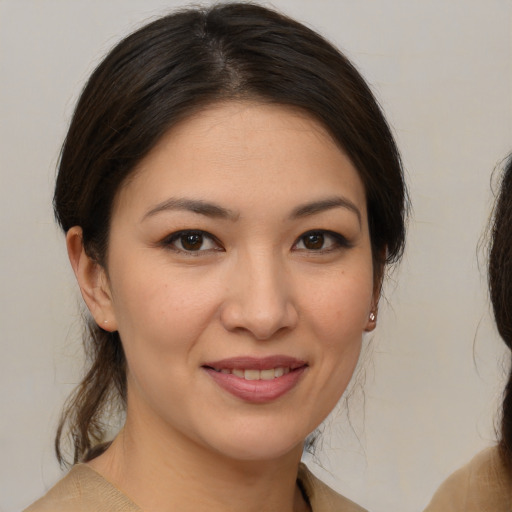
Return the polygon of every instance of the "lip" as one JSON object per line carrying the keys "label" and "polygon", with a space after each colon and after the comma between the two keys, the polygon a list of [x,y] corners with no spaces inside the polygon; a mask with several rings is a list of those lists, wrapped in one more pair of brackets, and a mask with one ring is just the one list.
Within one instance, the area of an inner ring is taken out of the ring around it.
{"label": "lip", "polygon": [[[218,385],[224,390],[244,401],[254,403],[266,403],[277,399],[292,390],[298,383],[308,367],[307,362],[292,357],[281,355],[260,358],[252,357],[237,357],[205,363],[202,368],[212,379]],[[236,370],[267,370],[273,368],[289,368],[290,372],[270,380],[247,380],[230,373],[220,373],[219,369]]]}

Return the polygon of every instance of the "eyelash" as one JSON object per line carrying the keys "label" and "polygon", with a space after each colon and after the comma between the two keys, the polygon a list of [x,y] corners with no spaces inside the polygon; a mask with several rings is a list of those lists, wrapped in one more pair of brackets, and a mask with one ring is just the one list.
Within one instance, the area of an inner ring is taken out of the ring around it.
{"label": "eyelash", "polygon": [[[317,253],[322,254],[331,252],[343,248],[351,248],[352,245],[344,236],[339,233],[327,230],[311,230],[301,235],[294,244],[293,247],[297,250],[303,251],[309,253]],[[326,248],[311,249],[306,247],[302,248],[297,248],[298,244],[302,242],[304,246],[304,240],[308,237],[322,237],[322,242],[325,242],[325,239],[331,239],[331,246]]]}
{"label": "eyelash", "polygon": [[[221,252],[225,250],[217,238],[205,231],[199,230],[183,230],[171,234],[162,240],[161,246],[179,253],[183,253],[192,256],[199,256],[203,253],[208,252]],[[321,254],[332,252],[342,248],[349,248],[353,245],[342,235],[333,231],[321,230],[311,230],[304,233],[294,242],[292,249],[306,253]],[[307,237],[320,237],[322,247],[316,248],[307,248],[304,243]],[[196,250],[184,248],[185,237],[190,237],[189,242],[194,243],[193,237],[200,237],[200,246]],[[325,248],[323,246],[327,238],[332,241],[329,247]],[[215,247],[202,248],[205,243],[213,244]],[[180,243],[181,247],[176,246],[176,242]],[[298,247],[301,242],[304,247]]]}
{"label": "eyelash", "polygon": [[[161,241],[161,245],[169,249],[179,253],[182,253],[193,256],[198,256],[205,252],[213,252],[211,251],[219,252],[224,250],[218,239],[206,231],[198,230],[184,230],[173,233]],[[187,249],[183,246],[184,238],[187,237],[195,237],[193,236],[201,237],[201,245],[199,249],[195,250],[191,249]],[[201,248],[204,244],[207,239],[210,243],[215,245],[215,247],[210,247],[206,249]],[[175,246],[176,242],[180,242],[182,248]]]}

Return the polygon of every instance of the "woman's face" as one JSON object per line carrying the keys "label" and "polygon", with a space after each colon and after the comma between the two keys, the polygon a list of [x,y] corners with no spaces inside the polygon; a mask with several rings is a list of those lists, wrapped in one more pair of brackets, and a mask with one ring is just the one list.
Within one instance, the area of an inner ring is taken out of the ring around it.
{"label": "woman's face", "polygon": [[134,175],[118,193],[113,212],[107,259],[109,305],[101,313],[120,334],[127,359],[128,419],[184,443],[238,459],[259,460],[275,458],[296,449],[334,407],[348,384],[359,356],[363,331],[373,326],[368,317],[376,302],[364,186],[350,161],[318,122],[290,108],[245,102],[217,104],[172,128],[138,167]]}

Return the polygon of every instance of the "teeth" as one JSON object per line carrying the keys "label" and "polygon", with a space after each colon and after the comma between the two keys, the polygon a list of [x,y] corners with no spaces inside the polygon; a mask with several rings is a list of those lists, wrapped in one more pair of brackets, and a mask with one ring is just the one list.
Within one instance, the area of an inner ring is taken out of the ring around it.
{"label": "teeth", "polygon": [[260,372],[259,370],[247,369],[244,372],[244,378],[247,380],[259,380],[260,376]]}
{"label": "teeth", "polygon": [[281,377],[287,374],[291,371],[289,367],[280,367],[276,368],[262,370],[252,369],[224,369],[226,368],[218,369],[214,369],[219,373],[228,374],[232,374],[240,378],[247,380],[270,380]]}
{"label": "teeth", "polygon": [[267,370],[262,370],[259,372],[260,374],[259,378],[262,380],[270,380],[274,379],[275,375],[275,370],[273,369],[269,369]]}

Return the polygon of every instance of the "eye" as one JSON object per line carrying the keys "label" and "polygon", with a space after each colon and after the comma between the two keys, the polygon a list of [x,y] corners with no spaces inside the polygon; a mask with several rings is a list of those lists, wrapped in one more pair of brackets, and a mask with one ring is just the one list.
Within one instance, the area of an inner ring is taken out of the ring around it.
{"label": "eye", "polygon": [[198,230],[184,230],[171,234],[162,241],[162,245],[166,247],[179,252],[194,253],[209,251],[217,251],[222,250],[222,248],[217,240],[213,236],[206,232]]}
{"label": "eye", "polygon": [[297,250],[322,252],[326,252],[343,247],[350,247],[350,244],[344,236],[338,233],[324,230],[313,230],[315,231],[310,231],[300,236],[293,248]]}

